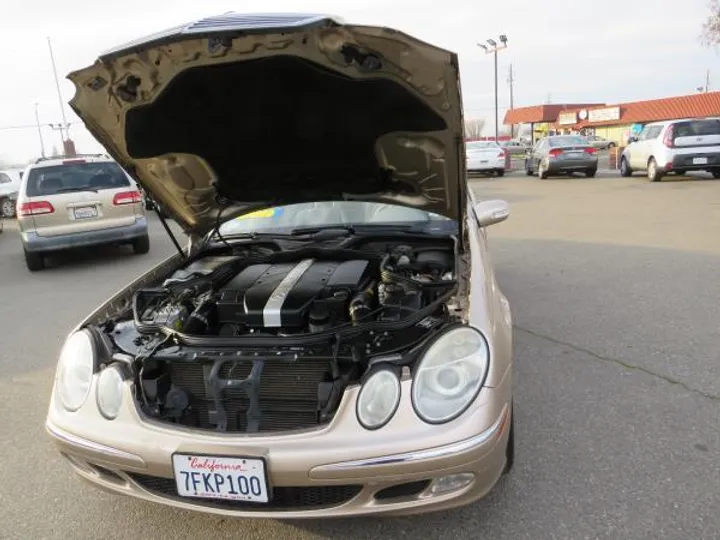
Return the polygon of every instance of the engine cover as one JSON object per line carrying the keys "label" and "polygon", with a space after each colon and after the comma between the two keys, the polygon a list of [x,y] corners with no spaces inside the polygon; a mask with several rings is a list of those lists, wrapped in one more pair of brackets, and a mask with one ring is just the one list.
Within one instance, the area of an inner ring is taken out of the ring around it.
{"label": "engine cover", "polygon": [[242,324],[250,327],[287,328],[304,327],[307,323],[307,312],[314,301],[320,298],[329,297],[340,291],[353,292],[362,284],[368,270],[368,260],[334,261],[317,261],[313,259],[305,259],[299,262],[274,264],[258,264],[247,267],[221,289],[217,305],[219,323],[224,324]]}

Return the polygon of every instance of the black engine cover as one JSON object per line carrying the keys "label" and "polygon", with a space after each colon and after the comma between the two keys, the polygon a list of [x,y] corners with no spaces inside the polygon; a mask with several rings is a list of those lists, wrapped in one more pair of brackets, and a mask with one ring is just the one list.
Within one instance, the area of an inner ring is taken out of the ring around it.
{"label": "black engine cover", "polygon": [[316,299],[331,296],[336,292],[344,290],[350,292],[357,290],[364,280],[368,269],[368,260],[354,260],[341,262],[306,259],[296,263],[260,264],[249,266],[236,276],[221,290],[218,302],[218,317],[221,324],[241,324],[252,327],[285,328],[298,328],[307,325],[307,311]]}

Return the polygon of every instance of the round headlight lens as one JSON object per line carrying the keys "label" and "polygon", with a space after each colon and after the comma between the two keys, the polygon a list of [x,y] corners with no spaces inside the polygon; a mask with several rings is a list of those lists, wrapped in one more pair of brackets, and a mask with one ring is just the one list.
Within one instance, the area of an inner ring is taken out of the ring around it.
{"label": "round headlight lens", "polygon": [[110,420],[115,419],[120,411],[123,399],[123,390],[124,378],[119,366],[109,366],[101,372],[98,379],[96,399],[98,408],[103,416]]}
{"label": "round headlight lens", "polygon": [[70,336],[65,343],[59,358],[56,383],[58,395],[64,407],[69,411],[76,411],[85,403],[91,387],[94,368],[94,349],[91,337],[86,331],[79,331]]}
{"label": "round headlight lens", "polygon": [[489,350],[486,340],[480,332],[470,327],[461,327],[449,331],[434,342],[422,357],[415,374],[412,387],[412,401],[417,413],[424,421],[435,424],[447,422],[459,416],[476,397],[486,377],[489,365]]}
{"label": "round headlight lens", "polygon": [[367,429],[377,429],[383,426],[391,419],[398,407],[401,391],[400,382],[397,375],[389,369],[381,369],[370,376],[363,385],[358,395],[357,402],[357,419]]}

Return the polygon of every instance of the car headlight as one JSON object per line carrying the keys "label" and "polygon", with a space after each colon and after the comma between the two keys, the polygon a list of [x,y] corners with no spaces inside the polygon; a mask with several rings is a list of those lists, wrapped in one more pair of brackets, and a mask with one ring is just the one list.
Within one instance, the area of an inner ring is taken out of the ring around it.
{"label": "car headlight", "polygon": [[64,344],[59,358],[56,385],[59,397],[64,407],[69,411],[77,411],[85,402],[90,390],[94,371],[95,359],[95,350],[92,338],[87,331],[78,331],[69,337]]}
{"label": "car headlight", "polygon": [[428,348],[417,367],[412,386],[412,402],[416,412],[421,419],[429,423],[436,424],[447,422],[462,414],[479,393],[487,375],[489,364],[489,348],[483,335],[478,331],[470,327],[460,327],[449,331],[441,336]]}
{"label": "car headlight", "polygon": [[401,390],[398,375],[389,369],[380,369],[373,374],[365,381],[358,395],[356,410],[358,420],[363,427],[372,430],[382,427],[390,420],[396,411],[400,400]]}
{"label": "car headlight", "polygon": [[123,399],[124,377],[120,367],[116,365],[112,365],[101,371],[98,379],[96,395],[96,400],[98,408],[102,415],[107,419],[112,420],[116,418],[120,410]]}

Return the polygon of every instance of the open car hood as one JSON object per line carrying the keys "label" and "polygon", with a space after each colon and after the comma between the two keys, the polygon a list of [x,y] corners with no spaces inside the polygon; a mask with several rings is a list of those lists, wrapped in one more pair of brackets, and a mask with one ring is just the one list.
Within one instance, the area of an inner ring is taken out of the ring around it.
{"label": "open car hood", "polygon": [[361,200],[405,205],[459,219],[465,207],[466,187],[464,165],[462,108],[456,55],[389,28],[349,25],[328,16],[283,14],[247,15],[231,13],[188,24],[136,41],[103,54],[93,65],[68,75],[77,90],[70,104],[90,131],[129,174],[191,235],[202,236],[214,227],[222,210],[222,221],[252,209],[299,202],[327,200]]}

